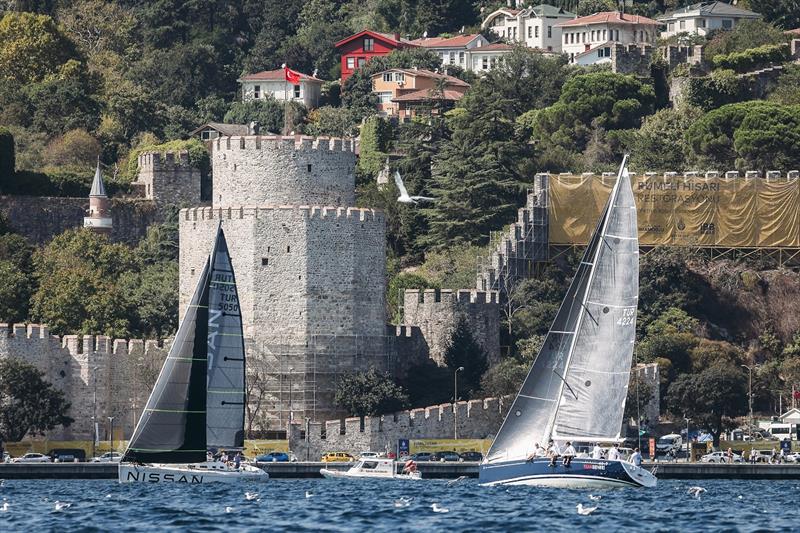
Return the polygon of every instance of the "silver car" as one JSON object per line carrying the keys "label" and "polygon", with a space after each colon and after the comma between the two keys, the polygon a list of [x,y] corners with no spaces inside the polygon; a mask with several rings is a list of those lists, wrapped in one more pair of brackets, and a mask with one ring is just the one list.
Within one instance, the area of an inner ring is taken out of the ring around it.
{"label": "silver car", "polygon": [[[705,455],[700,458],[700,462],[707,463],[728,463],[728,459],[727,452],[717,451]],[[732,455],[733,463],[741,463],[742,459],[741,455],[734,453]]]}
{"label": "silver car", "polygon": [[117,452],[106,452],[100,456],[92,458],[91,462],[120,462],[123,455]]}
{"label": "silver car", "polygon": [[12,462],[17,463],[48,463],[53,462],[49,456],[39,453],[32,453],[27,453],[20,457],[13,459]]}

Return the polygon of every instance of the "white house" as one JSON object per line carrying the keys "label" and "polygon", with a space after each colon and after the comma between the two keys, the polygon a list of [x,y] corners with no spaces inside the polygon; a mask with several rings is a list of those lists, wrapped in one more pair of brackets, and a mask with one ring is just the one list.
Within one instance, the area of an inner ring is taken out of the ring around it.
{"label": "white house", "polygon": [[667,13],[657,19],[666,26],[666,30],[661,32],[660,36],[665,39],[681,33],[694,33],[705,37],[711,30],[725,29],[732,29],[735,25],[744,20],[753,20],[761,18],[760,14],[720,1],[708,1],[695,4]]}
{"label": "white house", "polygon": [[471,70],[470,52],[474,50],[490,44],[488,40],[481,34],[471,34],[469,35],[460,35],[453,37],[437,37],[417,39],[410,42],[417,46],[425,48],[434,52],[441,57],[443,66],[458,66],[466,70]]}
{"label": "white house", "polygon": [[287,100],[300,102],[310,109],[318,107],[323,81],[315,77],[300,73],[300,84],[292,84],[286,80],[283,68],[269,71],[264,71],[244,76],[237,80],[241,85],[242,101],[266,98],[270,96],[278,100]]}
{"label": "white house", "polygon": [[505,55],[509,53],[513,50],[513,46],[502,43],[497,43],[470,50],[470,59],[471,63],[470,68],[473,72],[479,73],[491,70],[502,64]]}
{"label": "white house", "polygon": [[562,40],[561,51],[569,56],[574,64],[576,56],[583,54],[582,58],[595,58],[602,59],[596,54],[584,54],[601,46],[605,49],[612,43],[629,44],[656,44],[660,22],[643,16],[627,14],[616,12],[602,12],[560,23],[562,34]]}
{"label": "white house", "polygon": [[484,19],[482,25],[483,29],[489,29],[509,43],[514,42],[524,44],[529,47],[554,52],[561,52],[561,30],[559,23],[576,18],[574,14],[557,7],[546,4],[541,4],[523,9],[502,8],[495,10]]}

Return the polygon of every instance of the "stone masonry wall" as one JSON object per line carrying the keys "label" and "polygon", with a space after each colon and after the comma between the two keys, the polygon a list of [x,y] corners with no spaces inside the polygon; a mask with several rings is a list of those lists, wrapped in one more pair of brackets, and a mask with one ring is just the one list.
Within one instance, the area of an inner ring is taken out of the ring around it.
{"label": "stone masonry wall", "polygon": [[[4,214],[14,231],[20,234],[33,244],[44,244],[57,235],[68,229],[83,227],[83,219],[86,215],[89,205],[89,198],[14,196],[0,196],[0,212]],[[137,242],[146,235],[147,226],[163,221],[163,214],[152,201],[132,199],[112,199],[111,216],[113,220],[112,241],[132,244]]]}
{"label": "stone masonry wall", "polygon": [[67,335],[61,337],[49,334],[47,327],[39,325],[0,324],[0,358],[16,358],[35,365],[54,386],[65,393],[66,399],[72,406],[68,414],[76,420],[69,428],[58,428],[47,435],[52,440],[91,439],[95,384],[97,393],[96,411],[101,437],[108,428],[108,416],[114,416],[115,432],[122,428],[126,437],[130,435],[150,392],[169,347],[153,341],[111,339],[107,336]]}
{"label": "stone masonry wall", "polygon": [[297,143],[294,136],[248,136],[244,137],[220,137],[215,142],[212,157],[214,181],[213,206],[243,205],[302,205],[355,206],[354,157],[351,141],[339,139],[301,137]]}
{"label": "stone masonry wall", "polygon": [[134,185],[138,185],[144,192],[145,198],[160,203],[167,203],[177,205],[198,205],[201,201],[201,173],[199,169],[190,164],[188,151],[182,151],[177,153],[168,151],[164,153],[152,152],[144,152],[138,156],[139,175]]}
{"label": "stone masonry wall", "polygon": [[492,439],[499,429],[504,417],[504,405],[501,399],[489,398],[456,403],[456,414],[452,404],[448,404],[394,413],[390,415],[367,417],[362,421],[358,417],[322,422],[310,422],[307,440],[302,438],[303,424],[293,424],[289,433],[290,449],[300,458],[305,460],[306,452],[311,460],[318,460],[321,455],[329,451],[343,451],[356,454],[363,451],[375,451],[394,450],[399,439],[453,439],[456,419],[459,439]]}
{"label": "stone masonry wall", "polygon": [[444,356],[458,320],[462,317],[466,318],[474,338],[483,348],[491,364],[500,360],[500,342],[499,337],[500,325],[498,295],[497,291],[460,290],[456,291],[427,289],[423,291],[416,289],[407,289],[404,293],[404,326],[418,326],[427,344],[428,356],[440,365],[444,364]]}

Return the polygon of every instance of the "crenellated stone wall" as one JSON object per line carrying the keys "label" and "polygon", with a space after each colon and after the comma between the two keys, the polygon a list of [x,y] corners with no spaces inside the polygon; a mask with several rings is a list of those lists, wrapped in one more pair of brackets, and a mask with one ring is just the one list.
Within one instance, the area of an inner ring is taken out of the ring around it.
{"label": "crenellated stone wall", "polygon": [[112,339],[106,336],[74,335],[56,336],[50,334],[46,325],[0,324],[0,358],[16,358],[32,364],[44,373],[44,378],[64,393],[71,406],[69,414],[76,421],[67,428],[58,428],[48,434],[48,438],[56,440],[87,440],[92,438],[92,418],[96,412],[101,438],[109,431],[108,417],[113,415],[115,432],[122,428],[126,437],[130,435],[145,403],[168,350],[168,343],[160,344],[154,341]]}
{"label": "crenellated stone wall", "polygon": [[143,193],[145,198],[160,204],[165,203],[177,205],[198,205],[201,201],[201,173],[199,169],[190,163],[188,151],[176,152],[168,151],[163,153],[157,152],[143,152],[138,157],[138,164],[139,172],[137,180],[133,185],[138,187]]}
{"label": "crenellated stone wall", "polygon": [[355,454],[365,451],[395,450],[399,439],[453,439],[456,425],[458,439],[492,439],[499,429],[505,415],[503,399],[489,398],[456,403],[455,410],[453,403],[398,412],[388,415],[358,418],[359,417],[308,423],[308,435],[305,439],[305,424],[298,423],[292,424],[289,435],[290,449],[300,458],[310,457],[314,461],[328,451],[343,451]]}

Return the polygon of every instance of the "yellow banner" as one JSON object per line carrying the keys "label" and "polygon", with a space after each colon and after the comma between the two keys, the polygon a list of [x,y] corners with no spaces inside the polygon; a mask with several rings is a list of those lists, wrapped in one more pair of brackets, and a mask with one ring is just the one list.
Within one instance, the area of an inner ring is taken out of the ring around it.
{"label": "yellow banner", "polygon": [[[91,459],[92,449],[92,440],[61,441],[47,440],[32,440],[19,442],[8,442],[4,444],[5,450],[15,458],[30,452],[49,454],[51,450],[61,449],[83,449],[87,459]],[[247,458],[275,451],[280,452],[289,452],[289,440],[246,440],[244,453]],[[106,440],[96,443],[95,452],[98,456],[110,450],[110,441]],[[127,446],[127,441],[118,440],[115,432],[114,450],[123,453]]]}
{"label": "yellow banner", "polygon": [[452,439],[411,439],[409,445],[410,453],[427,452],[452,451],[459,452],[476,451],[485,454],[490,448],[492,441],[491,439],[460,439],[456,440]]}
{"label": "yellow banner", "polygon": [[[640,245],[710,246],[751,248],[762,247],[800,247],[800,179],[719,178],[633,175],[631,179],[638,212]],[[586,244],[600,216],[616,177],[580,176],[550,176],[549,193],[549,232],[551,244]]]}

